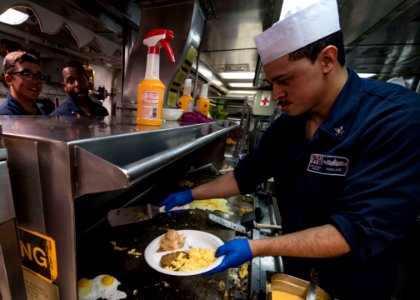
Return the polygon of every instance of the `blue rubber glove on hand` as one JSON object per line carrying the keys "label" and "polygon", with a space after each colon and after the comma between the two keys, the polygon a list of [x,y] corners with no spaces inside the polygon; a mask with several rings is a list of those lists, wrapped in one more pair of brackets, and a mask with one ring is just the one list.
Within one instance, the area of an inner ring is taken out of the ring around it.
{"label": "blue rubber glove on hand", "polygon": [[247,261],[251,261],[253,257],[251,249],[249,243],[248,239],[244,238],[239,239],[234,239],[229,241],[223,245],[218,248],[215,254],[216,258],[225,255],[225,256],[221,264],[215,268],[203,274],[206,275],[211,275],[215,273],[224,271],[229,268],[233,268],[238,267]]}
{"label": "blue rubber glove on hand", "polygon": [[182,192],[173,193],[167,196],[159,205],[160,206],[165,206],[165,208],[166,212],[167,212],[176,206],[181,206],[189,203],[193,201],[194,199],[192,195],[192,191],[190,188],[189,190],[181,191]]}

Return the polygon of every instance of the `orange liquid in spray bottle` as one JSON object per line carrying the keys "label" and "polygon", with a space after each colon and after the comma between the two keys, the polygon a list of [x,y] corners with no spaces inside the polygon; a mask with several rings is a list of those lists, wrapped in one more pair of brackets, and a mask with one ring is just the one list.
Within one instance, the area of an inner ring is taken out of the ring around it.
{"label": "orange liquid in spray bottle", "polygon": [[191,95],[192,83],[192,79],[186,79],[185,82],[184,86],[183,95],[179,100],[179,107],[181,110],[182,108],[184,112],[193,112],[194,103],[194,99]]}
{"label": "orange liquid in spray bottle", "polygon": [[160,47],[163,47],[172,61],[175,61],[173,53],[171,48],[169,42],[174,36],[172,31],[164,29],[155,29],[148,32],[145,36],[144,43],[148,48],[148,52],[145,78],[138,86],[137,111],[137,124],[144,125],[161,125],[162,121],[162,112],[165,86],[159,78],[159,66],[160,56],[159,58]]}

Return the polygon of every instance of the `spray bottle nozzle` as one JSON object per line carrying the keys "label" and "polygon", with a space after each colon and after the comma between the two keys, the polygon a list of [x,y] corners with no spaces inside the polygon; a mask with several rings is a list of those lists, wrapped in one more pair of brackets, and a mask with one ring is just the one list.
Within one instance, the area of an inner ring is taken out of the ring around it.
{"label": "spray bottle nozzle", "polygon": [[143,43],[149,48],[149,52],[154,53],[159,53],[159,48],[162,47],[168,55],[171,61],[175,63],[175,60],[174,55],[169,43],[174,37],[174,35],[173,31],[165,29],[154,29],[146,33]]}

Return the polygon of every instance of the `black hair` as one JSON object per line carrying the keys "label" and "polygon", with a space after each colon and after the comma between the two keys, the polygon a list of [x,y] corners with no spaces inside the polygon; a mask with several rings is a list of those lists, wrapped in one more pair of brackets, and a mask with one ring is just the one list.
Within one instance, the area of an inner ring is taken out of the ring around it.
{"label": "black hair", "polygon": [[72,60],[65,63],[62,69],[67,68],[75,68],[77,69],[79,74],[84,74],[87,78],[88,76],[84,68],[82,63],[80,61],[74,60]]}
{"label": "black hair", "polygon": [[298,60],[303,58],[307,58],[313,63],[316,59],[318,55],[323,49],[329,45],[332,45],[338,48],[338,56],[337,58],[340,65],[345,66],[345,51],[344,47],[343,34],[341,30],[336,32],[314,42],[293,52],[289,54],[289,60]]}

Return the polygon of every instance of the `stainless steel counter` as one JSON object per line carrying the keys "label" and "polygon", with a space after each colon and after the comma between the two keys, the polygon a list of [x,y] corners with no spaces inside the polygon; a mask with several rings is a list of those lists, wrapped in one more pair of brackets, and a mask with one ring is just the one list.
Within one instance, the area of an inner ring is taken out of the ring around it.
{"label": "stainless steel counter", "polygon": [[[142,194],[156,181],[211,162],[219,169],[222,165],[227,132],[238,126],[228,123],[180,124],[176,122],[166,122],[161,126],[139,126],[110,118],[71,118],[40,116],[0,116],[0,123],[3,127],[3,136],[5,145],[9,153],[10,174],[17,218],[19,226],[27,230],[25,237],[35,232],[48,245],[45,249],[48,264],[44,266],[36,265],[43,281],[47,283],[52,290],[59,290],[60,299],[77,299],[77,264],[76,248],[79,234],[105,219],[107,209],[118,207],[135,198],[139,200]],[[22,261],[30,269],[34,264],[25,255]],[[57,250],[49,252],[53,247]],[[45,289],[44,283],[40,288]]]}
{"label": "stainless steel counter", "polygon": [[[8,169],[7,162],[8,155],[6,149],[2,147],[2,139],[0,135],[0,221],[0,299],[4,300],[21,299],[26,299],[26,294],[24,284],[22,271],[20,263],[19,248],[17,235],[16,220]],[[0,134],[1,132],[1,125],[0,127]]]}

